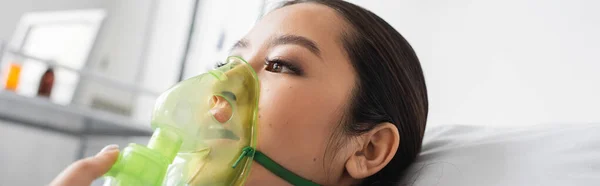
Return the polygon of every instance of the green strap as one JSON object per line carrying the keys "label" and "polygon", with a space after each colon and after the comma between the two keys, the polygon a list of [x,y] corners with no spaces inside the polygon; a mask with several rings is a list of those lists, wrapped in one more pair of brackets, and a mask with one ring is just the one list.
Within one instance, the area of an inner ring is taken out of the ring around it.
{"label": "green strap", "polygon": [[243,157],[253,157],[256,162],[260,164],[268,170],[273,173],[279,177],[296,186],[321,186],[311,181],[306,179],[305,179],[286,169],[271,159],[266,155],[249,147],[244,148],[242,153],[232,168],[236,168],[235,167]]}
{"label": "green strap", "polygon": [[275,162],[267,156],[259,151],[255,151],[254,158],[254,160],[273,173],[281,178],[294,185],[299,186],[319,186],[319,185],[309,180],[303,178],[286,169],[280,165]]}

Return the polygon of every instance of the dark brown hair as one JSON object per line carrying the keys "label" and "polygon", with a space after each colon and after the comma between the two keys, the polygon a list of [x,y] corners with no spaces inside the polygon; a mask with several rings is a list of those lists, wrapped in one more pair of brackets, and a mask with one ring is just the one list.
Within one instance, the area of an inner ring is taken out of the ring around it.
{"label": "dark brown hair", "polygon": [[391,122],[398,128],[400,136],[400,144],[396,153],[391,162],[380,171],[364,180],[360,185],[390,185],[399,181],[403,171],[414,161],[420,151],[425,128],[428,111],[428,101],[425,80],[420,63],[413,49],[403,36],[384,20],[373,13],[359,6],[340,0],[297,0],[284,3],[281,7],[302,3],[317,3],[334,9],[348,24],[350,29],[342,34],[342,43],[358,77],[358,81],[353,93],[344,121],[341,126],[343,133],[352,136],[359,135],[372,129],[382,122]]}

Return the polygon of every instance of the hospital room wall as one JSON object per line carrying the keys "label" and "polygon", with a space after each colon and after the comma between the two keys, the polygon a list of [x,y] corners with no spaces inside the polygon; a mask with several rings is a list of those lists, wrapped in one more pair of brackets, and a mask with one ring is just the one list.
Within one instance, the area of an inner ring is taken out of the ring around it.
{"label": "hospital room wall", "polygon": [[[0,7],[12,7],[10,8],[2,8],[0,19],[0,40],[9,41],[22,15],[27,12],[72,10],[81,9],[101,9],[106,10],[107,16],[98,35],[86,66],[90,70],[120,82],[139,86],[153,92],[162,92],[178,80],[179,71],[186,42],[194,0],[169,1],[165,0],[89,0],[79,1],[67,0],[47,1],[25,0],[23,1],[0,1]],[[91,106],[97,101],[130,111],[130,115],[137,119],[147,119],[150,109],[144,109],[150,107],[155,97],[148,94],[137,94],[101,83],[92,79],[82,79],[73,102],[79,105]]]}
{"label": "hospital room wall", "polygon": [[[107,10],[108,17],[100,34],[95,49],[92,54],[89,66],[92,70],[100,72],[107,76],[120,79],[126,82],[132,82],[139,79],[138,84],[146,88],[159,92],[167,88],[177,81],[181,57],[185,41],[191,10],[191,0],[173,2],[168,0],[156,0],[153,8],[150,0],[101,0],[72,1],[62,0],[50,2],[29,0],[27,1],[0,1],[0,7],[13,7],[18,11],[0,12],[0,38],[9,39],[23,13],[31,11],[46,11],[101,8]],[[81,141],[76,137],[28,127],[8,121],[0,121],[0,146],[2,150],[0,154],[0,163],[4,168],[0,170],[0,179],[6,185],[45,185],[62,169],[77,158]],[[94,136],[87,139],[83,153],[88,156],[100,150],[104,145],[116,143],[123,147],[130,142],[146,143],[148,137],[122,137]],[[120,102],[119,98],[123,98],[123,92],[107,90],[97,84],[93,84],[80,95],[81,100],[102,96],[113,99],[109,101]],[[131,108],[142,108],[131,112],[138,118],[146,118],[153,102],[152,98],[140,97],[128,103]],[[141,60],[145,60],[146,67],[142,69],[138,68]],[[141,59],[141,50],[146,50],[147,56]],[[153,29],[148,32],[149,37],[145,37],[144,33],[147,28]],[[152,18],[153,24],[148,23]]]}
{"label": "hospital room wall", "polygon": [[[129,0],[129,3],[119,3],[118,7],[119,11],[108,15],[128,19],[122,20],[107,19],[108,28],[104,28],[99,37],[98,47],[91,56],[89,67],[122,82],[141,87],[145,92],[137,93],[91,82],[85,83],[87,87],[81,89],[79,100],[80,104],[89,105],[93,99],[100,99],[120,106],[131,111],[130,115],[135,119],[147,122],[150,117],[152,107],[158,93],[164,91],[178,81],[182,61],[187,41],[194,1],[188,0],[171,1],[167,0]],[[107,38],[101,34],[109,34]]]}
{"label": "hospital room wall", "polygon": [[100,8],[104,8],[109,4],[104,0],[55,0],[51,1],[37,0],[2,0],[0,3],[0,7],[11,7],[9,8],[2,8],[0,19],[0,40],[8,41],[12,35],[17,24],[21,17],[23,13],[27,12],[38,11],[49,11],[71,9],[79,9]]}
{"label": "hospital room wall", "polygon": [[[135,84],[143,80],[144,71],[153,67],[141,69],[139,64],[152,60],[147,54],[154,37],[169,37],[156,34],[152,35],[151,27],[156,27],[156,21],[152,20],[160,5],[162,0],[63,0],[51,1],[25,0],[23,1],[0,1],[0,7],[11,7],[9,8],[1,8],[0,25],[0,39],[9,42],[22,15],[27,12],[61,11],[87,9],[101,9],[106,11],[106,17],[99,32],[95,43],[84,68],[123,83]],[[93,79],[82,79],[73,99],[73,103],[80,105],[91,106],[95,100],[136,113],[134,103],[133,92],[119,89],[114,86],[101,83]],[[172,3],[161,3],[165,5]]]}
{"label": "hospital room wall", "polygon": [[515,0],[493,1],[450,0],[406,0],[402,1],[380,0],[350,0],[371,10],[381,16],[405,36],[415,49],[422,63],[428,84],[430,103],[429,125],[452,124],[462,124],[504,127],[557,123],[583,123],[600,122],[600,56],[600,14],[597,10],[600,6],[600,1],[590,0]]}
{"label": "hospital room wall", "polygon": [[[1,185],[42,185],[46,184],[60,171],[60,167],[64,167],[75,159],[79,142],[78,138],[58,133],[31,128],[12,122],[0,120],[0,164],[4,168],[0,168],[0,175]],[[110,5],[103,0],[55,0],[51,1],[39,0],[1,0],[0,7],[11,7],[2,9],[0,13],[0,40],[8,41],[12,35],[23,13],[35,11],[53,11],[71,9],[105,8]]]}

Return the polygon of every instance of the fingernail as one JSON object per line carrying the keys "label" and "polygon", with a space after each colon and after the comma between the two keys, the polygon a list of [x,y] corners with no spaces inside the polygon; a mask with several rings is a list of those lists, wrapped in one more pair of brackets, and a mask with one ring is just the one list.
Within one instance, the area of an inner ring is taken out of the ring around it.
{"label": "fingernail", "polygon": [[119,146],[115,144],[110,145],[106,146],[97,154],[101,154],[101,153],[110,151],[115,150],[119,148]]}

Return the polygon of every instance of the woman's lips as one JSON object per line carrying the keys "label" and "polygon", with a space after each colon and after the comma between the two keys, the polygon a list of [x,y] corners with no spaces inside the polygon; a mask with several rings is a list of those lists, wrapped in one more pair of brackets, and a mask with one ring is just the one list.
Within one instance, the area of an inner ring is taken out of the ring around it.
{"label": "woman's lips", "polygon": [[238,136],[233,132],[231,130],[223,129],[209,129],[205,135],[205,139],[227,139],[236,140],[240,140],[239,136]]}

